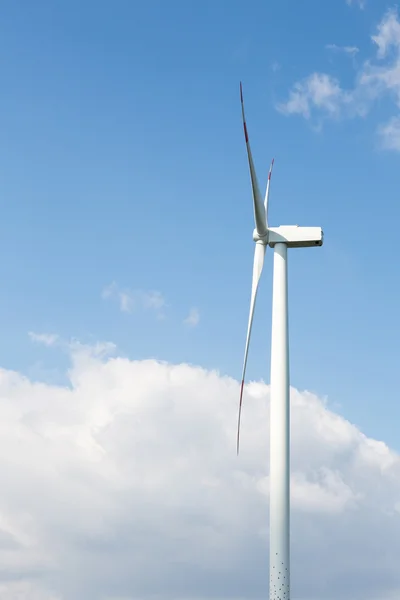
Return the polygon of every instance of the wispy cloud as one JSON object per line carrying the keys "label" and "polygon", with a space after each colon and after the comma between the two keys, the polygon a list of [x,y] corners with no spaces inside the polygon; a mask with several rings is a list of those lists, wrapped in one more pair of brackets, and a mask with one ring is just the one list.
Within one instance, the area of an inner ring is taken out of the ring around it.
{"label": "wispy cloud", "polygon": [[326,44],[325,48],[334,52],[338,52],[347,54],[354,57],[359,51],[359,48],[356,46],[342,46],[334,44]]}
{"label": "wispy cloud", "polygon": [[122,312],[129,313],[139,309],[144,309],[153,310],[156,314],[158,318],[163,318],[164,314],[163,310],[166,305],[165,299],[160,291],[129,290],[131,289],[120,288],[116,282],[113,282],[104,288],[102,292],[103,299],[113,299],[117,301]]}
{"label": "wispy cloud", "polygon": [[365,3],[366,4],[365,0],[346,0],[346,3],[350,6],[358,6],[362,11],[365,7]]}
{"label": "wispy cloud", "polygon": [[199,323],[200,319],[200,314],[197,308],[193,307],[192,307],[189,312],[188,316],[184,319],[184,324],[192,328],[196,327]]}
{"label": "wispy cloud", "polygon": [[[326,73],[315,72],[295,83],[290,91],[286,101],[277,105],[277,110],[286,115],[302,115],[306,120],[314,116],[319,120],[328,119],[349,118],[359,116],[363,117],[367,115],[376,100],[385,95],[394,100],[396,113],[392,117],[389,122],[378,127],[378,132],[382,142],[382,147],[400,151],[399,136],[400,115],[397,114],[400,108],[400,22],[396,9],[390,9],[385,13],[377,27],[377,31],[371,37],[376,53],[373,58],[364,62],[356,74],[354,86],[350,89],[344,89],[338,79]],[[326,47],[332,50],[341,49],[354,57],[358,50],[355,46],[341,47],[331,44]]]}
{"label": "wispy cloud", "polygon": [[54,346],[59,340],[59,336],[55,334],[43,333],[36,333],[32,331],[31,330],[28,334],[31,340],[34,342],[42,344],[46,346]]}
{"label": "wispy cloud", "polygon": [[397,11],[394,9],[389,9],[382,20],[377,27],[378,31],[376,35],[372,36],[372,40],[378,47],[378,58],[384,58],[391,47],[395,48],[398,50],[400,46],[400,24],[398,18]]}
{"label": "wispy cloud", "polygon": [[107,341],[99,341],[95,343],[84,343],[74,338],[66,339],[57,334],[37,333],[31,331],[27,333],[33,342],[42,344],[48,347],[52,347],[56,346],[58,351],[59,350],[72,356],[83,356],[95,358],[104,358],[111,355],[116,351],[117,347],[114,343]]}
{"label": "wispy cloud", "polygon": [[388,149],[393,150],[400,151],[400,116],[391,118],[387,123],[380,126],[378,130],[378,134],[380,135],[382,147]]}

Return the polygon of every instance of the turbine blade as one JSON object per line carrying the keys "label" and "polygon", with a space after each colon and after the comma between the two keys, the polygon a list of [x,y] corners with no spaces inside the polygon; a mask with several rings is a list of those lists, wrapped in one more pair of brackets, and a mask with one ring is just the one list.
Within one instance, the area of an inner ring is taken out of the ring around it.
{"label": "turbine blade", "polygon": [[269,171],[265,198],[264,204],[265,208],[265,213],[266,225],[268,229],[268,202],[269,198],[270,184],[274,163],[274,159],[272,159],[272,160]]}
{"label": "turbine blade", "polygon": [[256,299],[259,282],[263,267],[266,248],[265,244],[257,243],[256,242],[253,267],[253,275],[250,308],[247,333],[244,357],[240,394],[237,435],[237,455],[239,452],[239,445],[240,427],[243,391],[249,346],[252,327]]}
{"label": "turbine blade", "polygon": [[242,114],[244,132],[250,172],[253,195],[254,213],[256,229],[259,235],[262,236],[266,235],[267,231],[265,212],[259,188],[254,165],[250,146],[246,122],[244,107],[242,85],[240,82],[240,91]]}

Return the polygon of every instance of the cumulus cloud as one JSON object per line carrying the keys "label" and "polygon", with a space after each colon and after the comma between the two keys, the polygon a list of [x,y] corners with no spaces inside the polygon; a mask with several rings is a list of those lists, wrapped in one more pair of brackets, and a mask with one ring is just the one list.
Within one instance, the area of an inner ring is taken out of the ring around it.
{"label": "cumulus cloud", "polygon": [[[286,101],[276,106],[281,113],[288,115],[297,114],[309,119],[313,116],[320,118],[346,118],[358,116],[364,117],[369,112],[375,101],[385,95],[392,97],[395,102],[396,112],[391,121],[385,126],[380,126],[377,131],[384,140],[382,146],[391,149],[398,150],[397,111],[400,107],[400,21],[396,10],[390,9],[385,13],[377,27],[377,34],[370,36],[376,50],[376,56],[372,59],[365,61],[357,73],[354,85],[351,89],[344,89],[341,85],[339,80],[326,73],[314,73],[294,84]],[[354,56],[357,47],[347,46],[342,49]],[[329,49],[339,49],[336,45],[330,44]]]}
{"label": "cumulus cloud", "polygon": [[127,313],[131,313],[137,309],[146,309],[153,310],[160,319],[164,316],[163,310],[166,305],[165,299],[162,294],[158,291],[131,290],[120,288],[116,282],[113,282],[104,288],[102,292],[103,299],[112,299],[117,300],[121,311]]}
{"label": "cumulus cloud", "polygon": [[343,105],[348,104],[351,100],[350,94],[342,90],[337,79],[326,74],[322,73],[314,73],[294,85],[289,94],[289,99],[284,103],[278,105],[278,110],[283,113],[288,114],[299,114],[308,119],[313,109],[318,109],[333,117],[338,116]]}
{"label": "cumulus cloud", "polygon": [[194,307],[190,309],[189,313],[185,319],[184,320],[184,324],[192,328],[197,326],[199,324],[200,318],[200,314],[198,309]]}
{"label": "cumulus cloud", "polygon": [[[268,460],[269,386],[253,382],[245,388],[241,454],[237,459],[235,449],[238,382],[212,371],[183,364],[174,365],[152,361],[134,361],[108,354],[116,349],[113,344],[82,345],[76,342],[72,348],[68,387],[34,383],[19,373],[0,368],[0,476],[3,491],[0,495],[0,600],[123,600],[154,598],[267,598],[268,540]],[[398,558],[400,550],[400,458],[383,443],[368,438],[313,394],[292,389],[292,544],[293,596],[298,599],[387,600],[400,597]]]}

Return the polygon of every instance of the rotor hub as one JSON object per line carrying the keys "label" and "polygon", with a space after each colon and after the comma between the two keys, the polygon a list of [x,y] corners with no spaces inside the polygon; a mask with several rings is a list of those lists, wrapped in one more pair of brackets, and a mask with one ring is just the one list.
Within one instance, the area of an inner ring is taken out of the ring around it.
{"label": "rotor hub", "polygon": [[261,243],[265,245],[268,245],[268,239],[269,235],[268,229],[265,234],[261,235],[259,233],[256,228],[255,228],[253,232],[253,240],[257,243]]}

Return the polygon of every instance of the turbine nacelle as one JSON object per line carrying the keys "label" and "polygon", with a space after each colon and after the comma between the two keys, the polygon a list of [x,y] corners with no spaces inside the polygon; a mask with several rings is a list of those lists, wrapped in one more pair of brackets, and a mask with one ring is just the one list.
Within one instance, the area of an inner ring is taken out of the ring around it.
{"label": "turbine nacelle", "polygon": [[301,227],[297,225],[292,226],[286,225],[284,226],[274,227],[270,227],[264,235],[260,235],[256,228],[253,231],[253,238],[254,242],[259,243],[265,246],[269,245],[272,249],[276,243],[285,243],[288,248],[308,247],[319,246],[323,246],[323,232],[321,227]]}
{"label": "turbine nacelle", "polygon": [[289,226],[285,226],[273,227],[269,228],[268,235],[268,243],[270,247],[274,247],[276,243],[285,243],[288,248],[308,247],[319,246],[323,246],[323,232],[321,227],[311,227]]}

